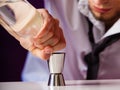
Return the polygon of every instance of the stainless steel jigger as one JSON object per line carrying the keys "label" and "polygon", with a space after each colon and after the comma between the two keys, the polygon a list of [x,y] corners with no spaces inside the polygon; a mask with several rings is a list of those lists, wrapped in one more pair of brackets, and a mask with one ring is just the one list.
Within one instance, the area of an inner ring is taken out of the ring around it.
{"label": "stainless steel jigger", "polygon": [[49,80],[48,81],[48,86],[65,86],[65,83],[64,78],[62,73],[64,65],[65,53],[61,52],[57,52],[55,53],[54,53],[51,55],[49,60],[48,61],[48,65],[50,72]]}

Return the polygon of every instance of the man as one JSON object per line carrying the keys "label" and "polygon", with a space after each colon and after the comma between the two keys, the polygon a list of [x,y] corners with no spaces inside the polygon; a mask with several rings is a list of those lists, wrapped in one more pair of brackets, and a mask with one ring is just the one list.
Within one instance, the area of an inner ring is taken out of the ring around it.
{"label": "man", "polygon": [[[75,80],[86,79],[87,77],[87,72],[88,68],[87,64],[84,59],[85,56],[92,51],[92,48],[90,40],[88,34],[90,27],[92,28],[93,32],[94,43],[98,43],[102,41],[102,39],[115,33],[115,29],[111,28],[115,22],[119,19],[120,15],[120,8],[119,3],[120,5],[120,0],[115,0],[117,1],[111,0],[79,0],[79,3],[78,0],[45,0],[45,6],[52,15],[60,20],[60,26],[62,27],[64,34],[66,42],[66,46],[65,51],[66,55],[65,59],[65,63],[63,72],[65,80]],[[116,69],[120,68],[119,61],[119,54],[120,56],[119,47],[119,41],[109,46],[99,54],[100,61],[99,62],[99,67],[96,80],[97,79],[111,79],[120,78],[120,74]],[[37,81],[48,80],[49,72],[48,68],[47,67],[47,63],[44,61],[40,60],[29,53],[23,73],[23,80],[26,81]],[[88,24],[90,21],[93,25],[93,27]],[[118,21],[117,23],[114,27],[119,25],[120,24]],[[113,30],[113,31],[114,32],[110,33],[109,32]],[[119,28],[117,32],[118,34],[119,32]]]}
{"label": "man", "polygon": [[[119,25],[120,9],[120,0],[115,0],[117,1],[111,0],[80,0],[78,3],[78,0],[50,0],[45,0],[45,5],[48,10],[54,17],[59,19],[60,21],[60,26],[62,27],[66,42],[66,47],[64,51],[66,53],[65,62],[63,73],[65,80],[78,80],[87,79],[85,78],[89,76],[89,73],[87,76],[87,69],[89,72],[89,64],[87,64],[84,58],[91,52],[93,51],[94,46],[91,45],[93,42],[91,44],[91,40],[89,35],[88,34],[91,28],[93,32],[93,33],[94,44],[98,43],[102,41],[106,38],[113,35],[115,30],[113,27]],[[113,79],[120,78],[120,74],[116,69],[120,68],[119,62],[120,64],[119,58],[120,54],[119,49],[120,49],[119,44],[119,40],[111,44],[104,49],[104,50],[99,53],[99,68],[97,68],[97,74],[95,79]],[[49,72],[47,68],[47,64],[45,61],[39,60],[40,59],[33,56],[31,55],[33,54],[29,54],[24,69],[22,77],[24,81],[39,81],[48,80]],[[43,57],[39,56],[43,59],[48,59],[51,52],[53,51],[60,50],[59,46],[64,45],[65,45],[65,42],[63,38],[63,35],[56,31],[59,31],[56,27],[56,30],[53,35],[53,32],[51,32],[53,36],[61,36],[60,37],[56,39],[52,38],[49,39],[47,38],[50,42],[45,43],[46,39],[37,36],[36,37],[34,41],[34,45],[38,48],[44,49],[44,47],[47,48],[46,52],[48,53],[48,57],[44,57],[45,53],[42,53]],[[118,29],[117,33],[119,33],[119,28],[116,29]],[[42,40],[43,42],[39,41]],[[38,34],[41,35],[43,34]],[[57,49],[56,48],[57,45]]]}

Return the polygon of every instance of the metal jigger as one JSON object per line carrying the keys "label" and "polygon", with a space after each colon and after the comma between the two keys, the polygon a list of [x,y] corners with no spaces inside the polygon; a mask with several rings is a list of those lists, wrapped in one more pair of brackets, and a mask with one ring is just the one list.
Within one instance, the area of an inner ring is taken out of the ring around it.
{"label": "metal jigger", "polygon": [[65,83],[64,78],[62,73],[64,65],[65,53],[61,52],[57,52],[55,53],[54,53],[51,55],[49,60],[48,61],[48,65],[50,72],[49,80],[48,81],[48,86],[65,86]]}

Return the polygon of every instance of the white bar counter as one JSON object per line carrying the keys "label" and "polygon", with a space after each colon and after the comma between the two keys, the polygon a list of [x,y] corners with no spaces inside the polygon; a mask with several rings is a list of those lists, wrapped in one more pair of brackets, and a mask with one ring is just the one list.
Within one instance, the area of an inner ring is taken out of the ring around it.
{"label": "white bar counter", "polygon": [[88,80],[90,81],[86,80],[79,80],[75,81],[77,80],[73,81],[65,81],[66,85],[67,86],[57,86],[51,87],[53,86],[47,86],[47,83],[45,82],[0,82],[0,90],[120,90],[120,80],[114,79],[116,80]]}

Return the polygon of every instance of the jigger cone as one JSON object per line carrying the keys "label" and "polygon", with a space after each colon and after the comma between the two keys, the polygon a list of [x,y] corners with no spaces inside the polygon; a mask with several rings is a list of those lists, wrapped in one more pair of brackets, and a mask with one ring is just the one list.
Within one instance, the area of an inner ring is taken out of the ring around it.
{"label": "jigger cone", "polygon": [[57,52],[55,53],[54,53],[51,55],[49,60],[48,61],[48,65],[50,72],[49,80],[48,81],[48,86],[65,86],[65,83],[64,78],[62,73],[64,65],[65,53],[61,52]]}

